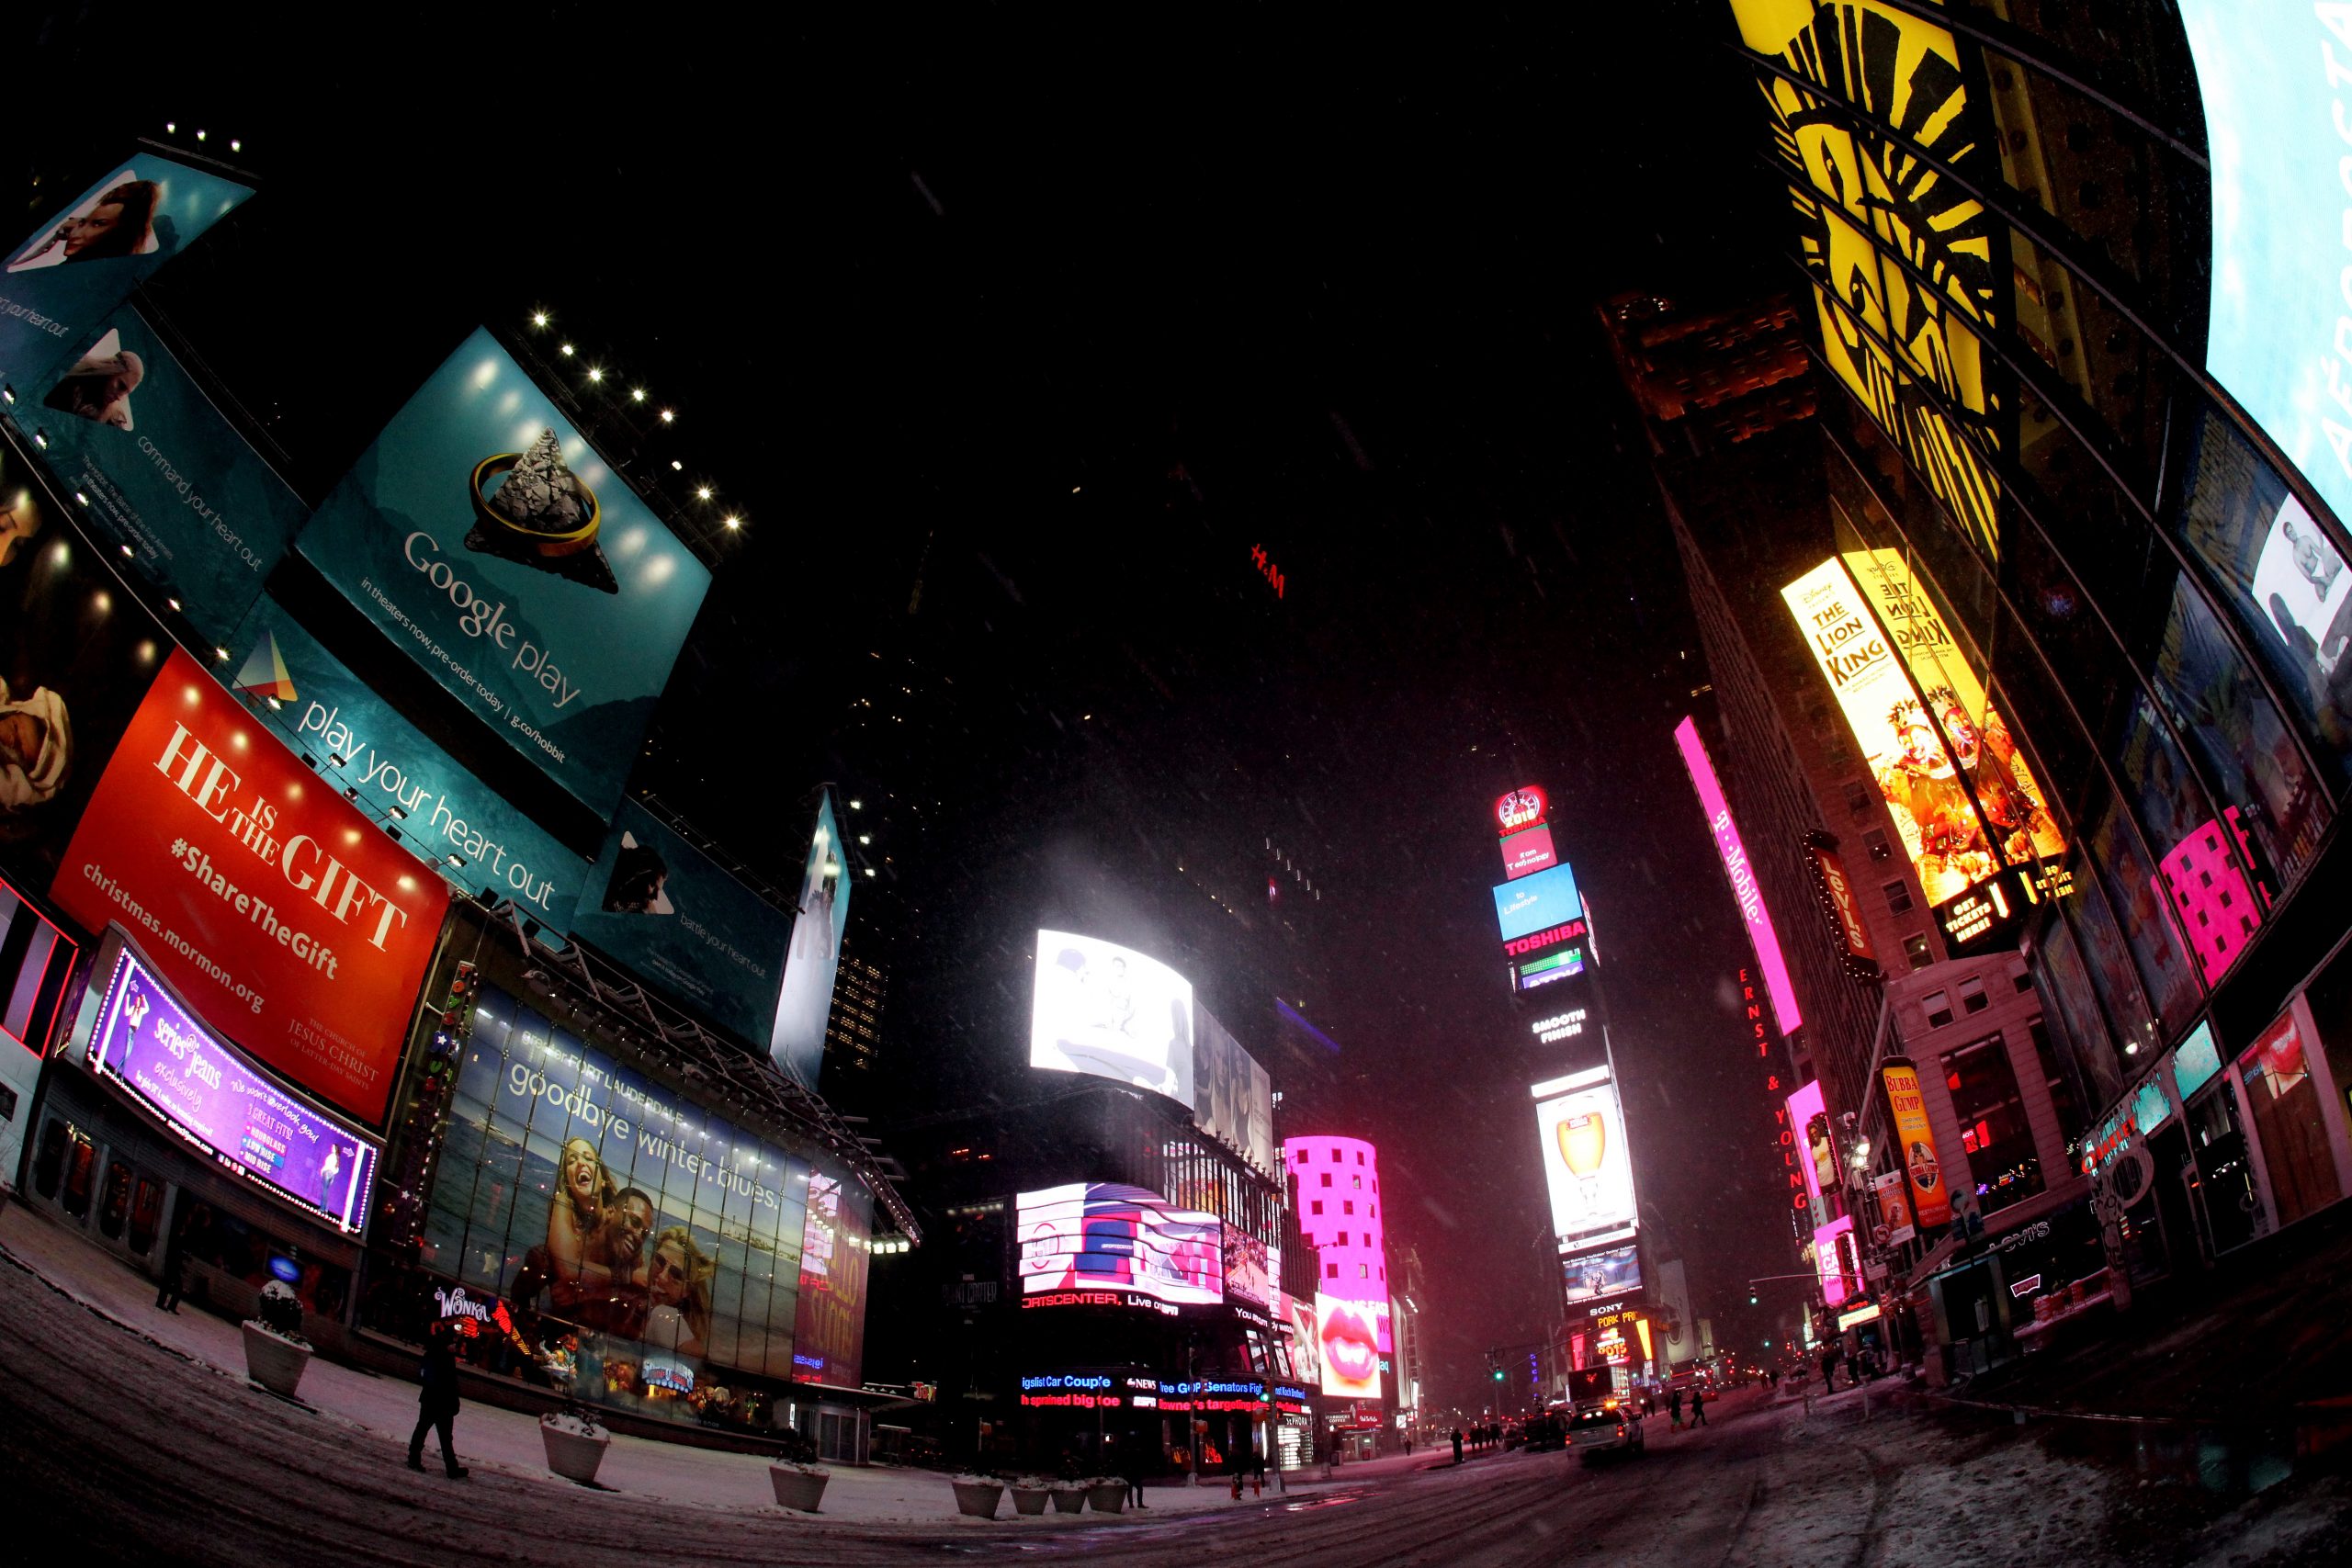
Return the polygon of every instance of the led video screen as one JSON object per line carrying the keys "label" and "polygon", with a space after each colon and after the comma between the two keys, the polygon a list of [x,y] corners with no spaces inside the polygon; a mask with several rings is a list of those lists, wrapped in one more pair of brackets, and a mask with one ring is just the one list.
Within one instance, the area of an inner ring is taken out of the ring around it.
{"label": "led video screen", "polygon": [[1524,938],[1541,931],[1582,918],[1585,910],[1570,864],[1562,863],[1508,881],[1492,888],[1500,934],[1506,942]]}
{"label": "led video screen", "polygon": [[1191,982],[1164,964],[1133,949],[1086,936],[1046,930],[1038,931],[1030,1059],[1032,1067],[1096,1076],[1160,1093],[1193,1109],[1194,998]]}
{"label": "led video screen", "polygon": [[1627,1245],[1562,1259],[1565,1301],[1573,1303],[1606,1300],[1641,1289],[1643,1284],[1637,1247]]}
{"label": "led video screen", "polygon": [[1316,1302],[1322,1366],[1321,1390],[1326,1395],[1351,1398],[1378,1398],[1382,1393],[1378,1346],[1385,1331],[1385,1302],[1353,1301],[1318,1293]]}
{"label": "led video screen", "polygon": [[1149,1190],[1117,1184],[1068,1184],[1018,1194],[1014,1210],[1022,1292],[1024,1297],[1063,1292],[1136,1293],[1171,1307],[1221,1304],[1225,1297],[1223,1224],[1215,1215],[1178,1209]]}
{"label": "led video screen", "polygon": [[1597,1068],[1536,1086],[1539,1131],[1555,1236],[1565,1239],[1632,1232],[1636,1224],[1636,1204],[1628,1143],[1616,1090],[1605,1069]]}

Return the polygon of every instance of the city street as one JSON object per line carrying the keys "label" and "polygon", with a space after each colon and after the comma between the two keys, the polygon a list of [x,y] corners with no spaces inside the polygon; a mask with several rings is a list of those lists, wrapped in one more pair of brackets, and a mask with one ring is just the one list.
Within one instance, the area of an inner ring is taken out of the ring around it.
{"label": "city street", "polygon": [[[1813,1409],[1746,1393],[1727,1399],[1706,1430],[1676,1434],[1654,1419],[1645,1456],[1588,1469],[1567,1454],[1504,1453],[1302,1490],[1279,1502],[1190,1495],[1145,1517],[968,1521],[949,1515],[944,1483],[909,1477],[939,1492],[938,1523],[838,1522],[791,1516],[741,1500],[741,1458],[675,1450],[660,1494],[582,1489],[475,1453],[464,1482],[402,1470],[396,1438],[334,1415],[282,1403],[58,1292],[13,1261],[0,1261],[0,1353],[16,1371],[0,1395],[0,1451],[39,1540],[75,1542],[77,1561],[242,1564],[288,1560],[401,1564],[559,1557],[570,1563],[881,1563],[934,1560],[944,1551],[983,1560],[1065,1556],[1130,1564],[1505,1565],[1588,1561],[1644,1564],[1866,1564],[1973,1560],[2007,1564],[2267,1562],[2332,1560],[2346,1492],[2335,1482],[2290,1483],[2236,1510],[2177,1483],[2152,1483],[2051,1455],[2009,1427],[1961,1430],[1928,1417],[1893,1415],[1881,1395],[1865,1422],[1859,1394],[1844,1391]],[[460,1450],[513,1416],[469,1407],[458,1421]]]}

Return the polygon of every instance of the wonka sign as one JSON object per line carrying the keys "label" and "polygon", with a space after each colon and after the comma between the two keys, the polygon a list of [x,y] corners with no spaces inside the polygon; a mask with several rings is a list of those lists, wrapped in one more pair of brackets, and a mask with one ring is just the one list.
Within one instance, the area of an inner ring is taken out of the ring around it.
{"label": "wonka sign", "polygon": [[118,746],[69,844],[51,893],[67,913],[94,931],[118,921],[151,953],[155,972],[207,1022],[288,1079],[370,1123],[381,1123],[419,985],[447,907],[447,889],[260,727],[183,651],[175,649]]}

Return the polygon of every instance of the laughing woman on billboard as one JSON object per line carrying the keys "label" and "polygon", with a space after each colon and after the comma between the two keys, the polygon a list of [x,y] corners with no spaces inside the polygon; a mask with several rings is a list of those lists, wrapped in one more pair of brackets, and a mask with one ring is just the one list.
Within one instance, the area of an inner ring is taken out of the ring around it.
{"label": "laughing woman on billboard", "polygon": [[703,1356],[711,1316],[711,1283],[716,1266],[701,1253],[686,1226],[677,1224],[664,1229],[657,1239],[648,1270],[648,1288],[652,1306],[643,1333],[646,1345],[691,1357]]}

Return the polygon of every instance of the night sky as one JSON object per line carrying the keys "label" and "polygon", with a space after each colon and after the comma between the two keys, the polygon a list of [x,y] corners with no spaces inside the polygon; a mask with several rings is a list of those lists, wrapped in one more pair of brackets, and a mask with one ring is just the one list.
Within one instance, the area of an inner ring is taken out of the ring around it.
{"label": "night sky", "polygon": [[[752,860],[795,864],[805,829],[774,815],[823,777],[887,787],[907,761],[844,722],[879,647],[914,648],[1013,703],[1018,722],[940,738],[922,761],[956,793],[875,813],[888,874],[859,888],[886,945],[893,919],[922,938],[899,965],[884,1035],[893,1071],[922,1074],[925,1051],[1018,1061],[1019,1041],[978,1039],[1029,946],[1019,897],[1070,870],[1089,768],[1118,769],[1179,840],[1286,822],[1326,894],[1315,943],[1329,985],[1307,1012],[1344,1050],[1324,1082],[1291,1087],[1283,1127],[1371,1136],[1387,1164],[1392,1245],[1418,1243],[1429,1274],[1434,1404],[1481,1400],[1485,1348],[1539,1336],[1546,1218],[1521,1053],[1493,934],[1490,800],[1521,782],[1552,790],[1558,840],[1593,898],[1645,1212],[1689,1257],[1696,1308],[1724,1336],[1745,1315],[1746,1279],[1794,1267],[1729,980],[1747,953],[1669,733],[1705,675],[1637,432],[1609,367],[1593,306],[1622,288],[1724,296],[1780,281],[1760,121],[1726,53],[1727,7],[1675,4],[1365,16],[1176,7],[1105,23],[978,7],[859,37],[634,12],[403,19],[344,38],[307,13],[234,39],[174,21],[130,47],[90,12],[52,14],[24,154],[31,217],[165,119],[241,140],[263,193],[150,289],[313,501],[472,324],[547,309],[582,355],[680,412],[633,459],[673,487],[708,481],[743,519],[639,778]],[[1248,559],[1258,543],[1285,570],[1279,603]]]}

